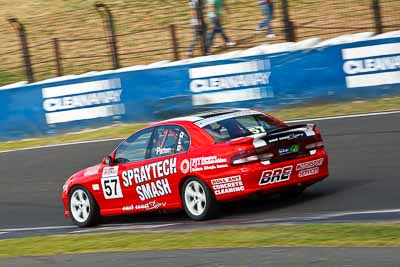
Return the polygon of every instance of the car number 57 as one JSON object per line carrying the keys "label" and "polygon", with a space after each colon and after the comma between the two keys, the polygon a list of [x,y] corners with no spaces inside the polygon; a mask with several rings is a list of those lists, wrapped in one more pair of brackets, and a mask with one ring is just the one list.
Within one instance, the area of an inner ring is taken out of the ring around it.
{"label": "car number 57", "polygon": [[103,177],[101,180],[102,188],[104,195],[105,199],[114,199],[121,198],[123,197],[121,188],[118,176],[114,176],[116,177]]}

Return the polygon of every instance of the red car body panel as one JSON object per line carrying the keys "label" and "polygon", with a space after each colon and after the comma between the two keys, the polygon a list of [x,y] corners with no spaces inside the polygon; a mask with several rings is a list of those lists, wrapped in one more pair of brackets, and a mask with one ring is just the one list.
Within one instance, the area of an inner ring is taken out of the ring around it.
{"label": "red car body panel", "polygon": [[[194,176],[204,181],[214,193],[217,201],[229,201],[247,196],[259,192],[275,192],[298,186],[308,186],[325,178],[329,175],[327,154],[322,146],[313,149],[312,155],[304,149],[308,143],[316,141],[314,136],[310,136],[309,141],[301,141],[299,147],[299,153],[307,153],[300,157],[290,158],[275,162],[266,160],[243,164],[235,165],[231,163],[233,156],[252,149],[264,149],[258,147],[258,140],[256,136],[244,137],[229,141],[218,143],[203,129],[191,121],[183,119],[176,119],[153,124],[147,128],[168,125],[176,125],[185,128],[190,138],[190,145],[188,151],[176,154],[110,166],[102,163],[79,172],[70,177],[65,184],[62,196],[66,216],[69,216],[68,196],[74,186],[80,185],[88,189],[98,204],[101,216],[107,216],[167,209],[182,209],[181,186],[186,178]],[[104,183],[116,181],[110,179],[118,179],[113,198],[107,199]],[[275,144],[268,144],[269,150],[275,153],[291,140],[277,140]],[[320,134],[314,127],[310,126],[301,130],[313,132],[320,139]],[[287,125],[273,118],[282,127]],[[110,155],[114,157],[115,151]]]}

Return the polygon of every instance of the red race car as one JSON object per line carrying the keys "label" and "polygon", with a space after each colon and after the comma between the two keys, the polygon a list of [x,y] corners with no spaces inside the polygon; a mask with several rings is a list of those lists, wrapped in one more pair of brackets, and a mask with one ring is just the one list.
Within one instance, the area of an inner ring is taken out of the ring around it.
{"label": "red race car", "polygon": [[327,177],[328,173],[328,159],[320,133],[314,125],[300,125],[290,126],[271,116],[258,111],[246,109],[234,109],[207,112],[187,117],[177,118],[153,124],[136,132],[119,145],[101,164],[80,171],[67,180],[63,187],[62,199],[65,209],[65,215],[70,216],[75,224],[82,227],[98,224],[100,216],[108,216],[159,210],[184,209],[188,216],[195,220],[204,220],[216,215],[219,203],[238,199],[259,192],[279,192],[287,196],[297,196],[303,192],[306,187]]}

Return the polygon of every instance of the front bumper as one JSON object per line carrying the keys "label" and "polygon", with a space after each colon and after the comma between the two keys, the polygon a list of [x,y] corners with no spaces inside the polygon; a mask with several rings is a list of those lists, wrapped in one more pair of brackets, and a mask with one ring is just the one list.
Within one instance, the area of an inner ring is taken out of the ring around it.
{"label": "front bumper", "polygon": [[64,207],[64,215],[67,217],[71,216],[70,215],[68,204],[68,190],[67,192],[66,190],[62,192],[61,197],[62,202]]}

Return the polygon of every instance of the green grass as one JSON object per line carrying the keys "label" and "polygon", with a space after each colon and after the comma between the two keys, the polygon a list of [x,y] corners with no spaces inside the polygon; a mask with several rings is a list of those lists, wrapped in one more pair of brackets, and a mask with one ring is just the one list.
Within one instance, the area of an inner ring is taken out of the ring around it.
{"label": "green grass", "polygon": [[147,124],[122,124],[124,125],[119,125],[90,130],[82,131],[83,132],[72,133],[50,137],[43,138],[27,139],[17,141],[5,142],[0,142],[0,151],[36,147],[57,144],[62,144],[74,142],[84,141],[105,139],[120,138],[126,137],[135,131],[145,126]]}
{"label": "green grass", "polygon": [[364,100],[349,102],[332,103],[328,104],[306,106],[304,107],[284,109],[276,112],[271,112],[271,114],[275,115],[279,118],[286,120],[291,120],[301,118],[311,118],[332,116],[345,115],[365,113],[387,111],[400,110],[400,97],[392,97],[390,98],[386,98],[371,100]]}
{"label": "green grass", "polygon": [[[400,97],[394,97],[375,100],[348,102],[331,104],[315,105],[303,107],[289,108],[271,112],[271,114],[283,120],[289,120],[305,118],[310,118],[363,113],[396,110],[400,110]],[[60,135],[46,138],[31,139],[0,143],[0,151],[42,146],[49,145],[83,141],[116,138],[124,138],[128,136],[133,132],[145,126],[145,124],[121,124],[123,125],[118,125],[69,134]]]}
{"label": "green grass", "polygon": [[143,250],[187,249],[196,248],[224,248],[247,247],[270,247],[274,246],[285,247],[299,246],[304,247],[341,247],[345,246],[356,247],[394,247],[400,246],[400,224],[309,224],[305,225],[279,225],[262,227],[242,228],[231,228],[212,230],[178,231],[170,232],[166,231],[156,232],[122,232],[78,235],[61,235],[4,240],[0,240],[0,257],[34,256],[62,254]]}

